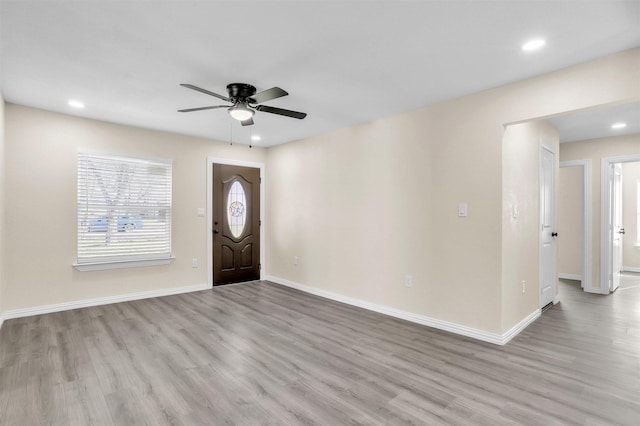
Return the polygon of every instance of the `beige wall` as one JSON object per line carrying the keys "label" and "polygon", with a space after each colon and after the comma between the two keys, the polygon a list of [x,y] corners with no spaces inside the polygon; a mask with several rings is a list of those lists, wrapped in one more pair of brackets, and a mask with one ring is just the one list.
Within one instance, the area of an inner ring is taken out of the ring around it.
{"label": "beige wall", "polygon": [[[269,149],[267,173],[267,252],[268,274],[322,290],[494,333],[504,333],[536,309],[529,294],[524,302],[511,281],[503,283],[503,250],[502,245],[503,125],[640,96],[640,83],[636,77],[640,66],[640,49],[635,49],[582,65],[373,122]],[[460,202],[469,204],[468,218],[457,217],[457,207]],[[414,284],[410,289],[403,286],[405,274],[413,274]],[[526,159],[528,166],[538,163],[538,156]],[[538,239],[528,250],[538,254]],[[293,265],[293,256],[300,256],[299,265]]]}
{"label": "beige wall", "polygon": [[5,199],[5,143],[5,116],[4,112],[5,104],[1,91],[0,93],[0,325],[2,322],[2,315],[4,311],[5,275],[5,208],[6,204]]}
{"label": "beige wall", "polygon": [[[556,167],[558,162],[559,138],[557,130],[543,119],[509,126],[505,129],[502,153],[502,240],[501,244],[502,254],[502,319],[503,331],[521,320],[524,314],[530,314],[539,307],[540,257],[539,243],[540,239],[540,207],[539,184],[542,144],[555,153]],[[525,293],[522,292],[522,281],[525,281]]]}
{"label": "beige wall", "polygon": [[[267,274],[343,295],[493,333],[503,333],[531,313],[534,300],[517,293],[502,264],[509,260],[503,249],[503,130],[506,123],[521,122],[562,112],[629,99],[640,99],[640,49],[635,49],[575,67],[317,137],[264,150],[86,120],[13,105],[6,105],[6,147],[5,309],[17,309],[78,300],[205,283],[207,275],[204,267],[193,269],[189,260],[206,256],[206,223],[195,215],[196,207],[205,207],[206,156],[212,156],[267,163],[266,197]],[[75,260],[76,152],[81,149],[174,159],[173,264],[164,266],[80,273],[70,266]],[[461,201],[469,205],[469,217],[459,219],[456,208]],[[413,274],[414,287],[404,288],[404,274]],[[537,167],[537,156],[522,167]],[[299,265],[293,266],[293,256],[300,256]],[[538,254],[538,243],[528,249]],[[523,248],[530,244],[516,241]]]}
{"label": "beige wall", "polygon": [[[434,144],[432,135],[424,129],[434,129],[437,135],[460,125],[449,109],[431,113],[422,111],[391,117],[304,141],[268,149],[267,178],[268,216],[267,261],[270,275],[373,303],[488,330],[498,330],[500,296],[495,278],[499,270],[499,244],[490,234],[499,233],[500,217],[500,181],[499,142],[487,150],[481,144],[465,146],[462,138],[441,144]],[[458,202],[468,203],[468,218],[457,217]],[[406,274],[413,275],[413,288],[406,288],[403,281]],[[483,159],[482,168],[472,164],[468,157]],[[451,280],[449,267],[455,268],[457,279]],[[293,256],[299,256],[299,265],[293,265]],[[489,227],[478,226],[488,221],[494,223]],[[451,266],[450,258],[457,258],[459,262]],[[495,130],[499,139],[499,125]]]}
{"label": "beige wall", "polygon": [[636,155],[640,153],[640,134],[632,135],[567,143],[560,144],[560,161],[591,159],[592,163],[592,252],[592,283],[595,288],[601,287],[600,278],[601,223],[601,158],[628,155]]}
{"label": "beige wall", "polygon": [[559,187],[557,209],[557,231],[559,235],[557,242],[557,270],[559,274],[582,276],[583,252],[584,192],[583,193],[584,177],[583,167],[571,166],[571,167],[560,167],[558,183]]}
{"label": "beige wall", "polygon": [[[6,109],[6,230],[4,310],[24,308],[146,291],[207,283],[206,256],[206,218],[196,216],[197,207],[206,207],[206,157],[211,156],[257,162],[265,162],[265,150],[190,137],[111,124],[7,104]],[[171,265],[88,272],[78,272],[71,266],[76,259],[76,153],[81,150],[173,159],[172,251],[176,259]],[[191,258],[199,258],[201,267],[193,269],[191,265]]]}
{"label": "beige wall", "polygon": [[638,184],[640,181],[640,162],[635,162],[631,163],[623,163],[622,167],[623,179],[623,223],[625,230],[623,249],[623,266],[635,270],[640,270],[640,241],[638,241],[638,218],[637,214],[638,200]]}

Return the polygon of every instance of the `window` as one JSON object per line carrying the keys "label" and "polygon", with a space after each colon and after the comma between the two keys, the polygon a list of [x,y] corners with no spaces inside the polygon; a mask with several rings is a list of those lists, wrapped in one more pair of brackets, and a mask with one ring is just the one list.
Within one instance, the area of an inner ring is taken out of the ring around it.
{"label": "window", "polygon": [[77,263],[75,267],[80,270],[92,270],[171,262],[171,205],[172,165],[170,161],[150,160],[78,153],[78,220]]}

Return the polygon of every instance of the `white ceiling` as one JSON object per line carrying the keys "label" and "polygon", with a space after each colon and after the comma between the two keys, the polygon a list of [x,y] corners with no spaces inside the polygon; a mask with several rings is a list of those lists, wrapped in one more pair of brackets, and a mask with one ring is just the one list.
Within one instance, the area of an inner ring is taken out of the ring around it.
{"label": "white ceiling", "polygon": [[[8,102],[125,124],[229,141],[232,129],[234,142],[249,143],[250,131],[263,137],[256,145],[269,146],[319,134],[541,74],[640,45],[640,1],[499,1],[177,1],[119,1],[107,0],[61,1],[1,0],[1,89]],[[309,113],[304,121],[257,112],[254,126],[242,128],[223,109],[179,114],[176,109],[221,104],[217,99],[179,86],[186,82],[223,94],[229,82],[253,83],[259,91],[278,85],[291,94],[266,104]],[[523,53],[519,45],[534,37],[545,37],[547,45],[542,51]],[[66,101],[72,98],[86,102],[85,110],[71,110]]]}
{"label": "white ceiling", "polygon": [[[592,139],[634,134],[640,133],[640,102],[629,103],[612,105],[578,111],[552,118],[548,120],[559,131],[560,137],[560,142],[571,142]],[[613,129],[611,126],[616,123],[625,123],[626,127],[619,129]]]}

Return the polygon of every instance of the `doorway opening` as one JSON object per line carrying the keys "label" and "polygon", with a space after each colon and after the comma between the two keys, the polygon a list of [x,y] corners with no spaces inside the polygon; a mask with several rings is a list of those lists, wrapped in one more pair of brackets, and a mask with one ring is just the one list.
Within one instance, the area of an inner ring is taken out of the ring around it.
{"label": "doorway opening", "polygon": [[602,191],[601,202],[601,273],[602,293],[606,294],[615,291],[619,288],[623,274],[627,272],[633,273],[640,271],[640,231],[638,231],[638,222],[640,214],[640,205],[638,199],[640,195],[640,154],[633,155],[602,158],[601,171],[601,187]]}
{"label": "doorway opening", "polygon": [[599,287],[593,287],[592,270],[592,165],[591,159],[560,161],[559,192],[558,227],[563,233],[563,238],[558,241],[558,279],[580,281],[583,291],[590,293],[600,293]]}

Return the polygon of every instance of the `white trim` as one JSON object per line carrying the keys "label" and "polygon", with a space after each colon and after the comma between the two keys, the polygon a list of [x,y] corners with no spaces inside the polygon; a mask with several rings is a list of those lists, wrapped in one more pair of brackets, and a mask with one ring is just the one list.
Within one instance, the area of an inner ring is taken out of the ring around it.
{"label": "white trim", "polygon": [[640,273],[640,267],[623,266],[623,271],[626,272],[633,272]]}
{"label": "white trim", "polygon": [[558,278],[560,279],[564,279],[580,281],[582,282],[582,276],[577,274],[558,273]]}
{"label": "white trim", "polygon": [[593,240],[592,231],[593,227],[592,196],[592,163],[591,159],[586,159],[582,160],[560,161],[560,167],[583,167],[583,210],[583,247],[582,276],[579,278],[566,278],[569,279],[577,279],[581,281],[583,291],[590,293],[599,293],[601,289],[593,287],[592,270],[593,272],[592,263],[593,259],[592,248]]}
{"label": "white trim", "polygon": [[175,260],[175,257],[170,257],[168,258],[140,260],[127,260],[104,262],[82,263],[77,263],[72,265],[76,270],[84,272],[89,271],[105,270],[126,268],[133,267],[138,267],[162,265],[169,264]]}
{"label": "white trim", "polygon": [[292,281],[277,277],[267,275],[265,279],[274,283],[299,290],[314,295],[376,312],[434,328],[499,345],[504,345],[514,337],[528,325],[540,316],[540,309],[537,309],[505,333],[501,334],[493,333],[417,314],[382,305],[375,304],[358,299],[323,290],[297,283]]}
{"label": "white trim", "polygon": [[207,239],[207,268],[208,284],[213,286],[213,257],[212,246],[213,240],[212,235],[213,231],[212,204],[212,185],[213,173],[212,168],[213,164],[222,164],[246,167],[259,168],[261,181],[260,190],[260,219],[261,223],[260,230],[260,262],[261,266],[260,275],[262,281],[266,275],[266,250],[265,231],[266,227],[265,214],[266,199],[265,194],[266,181],[265,172],[265,164],[256,162],[237,160],[215,157],[207,157],[206,163],[207,171],[207,181],[206,185],[207,191],[206,197]]}
{"label": "white trim", "polygon": [[607,157],[603,157],[601,161],[601,221],[600,225],[601,231],[600,276],[600,287],[599,292],[603,294],[609,294],[610,290],[609,277],[611,273],[612,262],[611,255],[612,242],[609,237],[608,225],[611,220],[611,197],[609,185],[609,181],[611,178],[611,165],[617,163],[640,162],[640,154],[634,155],[630,155]]}
{"label": "white trim", "polygon": [[[501,343],[497,344],[503,345],[507,343],[515,337],[529,325],[534,322],[537,318],[541,316],[541,309],[538,308],[511,328],[511,329],[501,335]],[[554,305],[556,302],[554,298],[554,300]]]}
{"label": "white trim", "polygon": [[211,289],[211,286],[207,284],[197,284],[188,286],[154,290],[142,292],[111,296],[47,305],[5,311],[1,318],[4,320],[44,314],[69,310],[130,301],[165,296]]}
{"label": "white trim", "polygon": [[0,313],[0,328],[1,330],[5,317],[4,319],[4,314]]}

